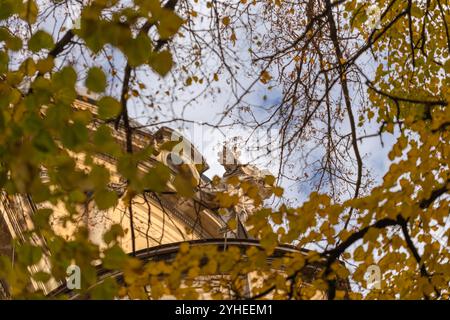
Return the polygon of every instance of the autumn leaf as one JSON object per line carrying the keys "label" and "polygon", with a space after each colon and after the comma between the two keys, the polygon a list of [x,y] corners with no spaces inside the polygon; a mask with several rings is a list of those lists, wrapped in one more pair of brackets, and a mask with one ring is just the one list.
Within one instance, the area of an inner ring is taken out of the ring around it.
{"label": "autumn leaf", "polygon": [[92,91],[95,92],[102,92],[105,90],[106,86],[106,77],[102,69],[97,67],[94,67],[89,69],[85,83],[87,88]]}

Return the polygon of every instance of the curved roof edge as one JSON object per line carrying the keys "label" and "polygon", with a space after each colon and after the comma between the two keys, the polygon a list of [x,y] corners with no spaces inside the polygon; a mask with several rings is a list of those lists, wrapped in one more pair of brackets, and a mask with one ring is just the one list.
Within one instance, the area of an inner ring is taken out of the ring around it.
{"label": "curved roof edge", "polygon": [[[234,239],[216,238],[214,239],[201,239],[165,244],[137,251],[135,257],[143,261],[154,260],[169,260],[177,254],[182,243],[189,243],[190,247],[197,247],[215,245],[220,249],[223,250],[230,246],[236,246],[243,249],[245,248],[256,247],[263,248],[258,240],[246,239]],[[302,253],[306,254],[310,251],[306,249],[300,249],[291,245],[278,245],[275,249],[273,253],[269,258],[281,257],[289,253]],[[76,296],[78,294],[67,288],[65,284],[63,284],[46,295],[49,297],[56,297],[65,294]],[[120,271],[109,270],[105,269],[100,265],[97,272],[100,281],[105,278],[110,277],[116,277],[121,275]]]}

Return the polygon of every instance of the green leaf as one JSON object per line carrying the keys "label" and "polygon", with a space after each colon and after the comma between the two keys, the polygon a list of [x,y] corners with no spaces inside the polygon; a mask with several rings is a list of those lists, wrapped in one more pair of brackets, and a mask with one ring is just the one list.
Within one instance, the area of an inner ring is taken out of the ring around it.
{"label": "green leaf", "polygon": [[[52,86],[51,86],[53,97],[56,102],[61,103],[67,106],[71,106],[71,105],[76,98],[77,94],[75,90],[75,84],[77,80],[77,75],[73,67],[64,67],[62,70],[54,74],[52,80]],[[64,110],[69,111],[72,109],[70,108]],[[37,80],[42,79],[41,77]]]}
{"label": "green leaf", "polygon": [[1,0],[0,3],[0,20],[3,20],[8,18],[13,14],[15,13],[17,5],[17,0]]}
{"label": "green leaf", "polygon": [[39,11],[39,9],[35,1],[36,0],[29,0],[21,6],[21,9],[19,13],[19,17],[24,20],[30,23],[30,24],[34,24],[36,22]]}
{"label": "green leaf", "polygon": [[107,278],[100,283],[94,286],[90,293],[90,298],[94,300],[113,300],[117,295],[117,294],[119,287],[114,278]]}
{"label": "green leaf", "polygon": [[48,132],[44,131],[40,131],[33,140],[33,144],[35,148],[44,153],[48,153],[52,151],[56,150],[56,146],[51,136]]}
{"label": "green leaf", "polygon": [[98,101],[98,117],[101,119],[106,120],[110,119],[115,118],[119,115],[122,109],[122,108],[119,102],[115,99],[111,97],[107,96],[105,96]]}
{"label": "green leaf", "polygon": [[27,266],[31,266],[36,264],[41,260],[42,254],[42,249],[36,246],[35,246],[25,243],[18,250],[18,260],[22,263]]}
{"label": "green leaf", "polygon": [[37,69],[36,70],[36,65],[33,59],[31,58],[27,58],[29,59],[24,60],[19,68],[20,72],[21,72],[25,75],[29,76],[33,76],[35,73]]}
{"label": "green leaf", "polygon": [[161,9],[161,4],[159,0],[134,0],[134,3],[141,8],[147,12],[149,12],[151,13],[153,17],[157,17],[161,12],[162,8]]}
{"label": "green leaf", "polygon": [[129,41],[129,45],[124,47],[124,51],[128,59],[128,63],[133,67],[136,67],[143,64],[147,62],[151,53],[152,47],[150,40],[148,36],[144,34],[140,34],[136,39],[132,39]]}
{"label": "green leaf", "polygon": [[111,226],[110,230],[105,233],[103,237],[104,240],[106,244],[108,244],[120,237],[122,237],[124,236],[124,232],[122,226],[119,224],[115,224]]}
{"label": "green leaf", "polygon": [[158,31],[161,39],[166,40],[168,39],[177,33],[179,29],[184,22],[184,20],[172,11],[167,9],[162,9],[162,12],[159,18],[159,20]]}
{"label": "green leaf", "polygon": [[172,69],[173,63],[172,57],[171,53],[167,50],[164,51],[156,53],[154,53],[150,56],[149,63],[150,65],[156,72],[162,76],[164,76]]}
{"label": "green leaf", "polygon": [[41,74],[44,74],[51,71],[53,69],[54,65],[54,60],[52,57],[48,57],[48,58],[40,60],[36,63],[36,67]]}
{"label": "green leaf", "polygon": [[163,192],[167,187],[167,183],[170,177],[170,169],[161,163],[157,163],[155,166],[149,169],[145,177],[145,188],[157,192]]}
{"label": "green leaf", "polygon": [[52,276],[48,273],[41,271],[34,273],[32,277],[33,277],[33,279],[39,282],[41,282],[45,283],[49,281],[51,277]]}
{"label": "green leaf", "polygon": [[42,30],[38,30],[35,34],[32,35],[28,42],[28,48],[33,52],[37,52],[41,50],[42,49],[52,49],[54,45],[54,42],[52,36],[46,32]]}
{"label": "green leaf", "polygon": [[116,192],[104,189],[95,193],[95,201],[99,210],[106,210],[116,205],[118,200],[118,198]]}
{"label": "green leaf", "polygon": [[100,125],[94,134],[93,142],[98,151],[108,154],[117,158],[119,158],[122,149],[116,142],[112,136],[110,128],[106,125]]}
{"label": "green leaf", "polygon": [[80,190],[74,190],[68,194],[68,199],[70,202],[79,203],[85,203],[87,198],[86,194]]}
{"label": "green leaf", "polygon": [[77,75],[73,67],[65,67],[60,71],[54,74],[52,82],[52,85],[57,89],[65,89],[69,88],[74,87],[77,80]]}
{"label": "green leaf", "polygon": [[9,61],[9,56],[6,52],[2,51],[0,51],[0,75],[1,73],[5,73],[8,71]]}
{"label": "green leaf", "polygon": [[194,187],[188,177],[184,177],[180,174],[176,175],[174,179],[173,184],[177,191],[180,195],[185,197],[189,197],[193,196],[194,192]]}
{"label": "green leaf", "polygon": [[80,147],[88,142],[89,135],[88,130],[85,125],[78,122],[76,122],[72,125],[67,125],[63,131],[62,129],[61,135],[62,141],[64,146],[71,149],[76,149]]}
{"label": "green leaf", "polygon": [[34,213],[33,217],[33,221],[36,228],[41,229],[48,228],[49,226],[49,220],[54,210],[50,209],[39,209]]}
{"label": "green leaf", "polygon": [[105,188],[110,180],[110,176],[109,172],[105,167],[98,165],[94,165],[90,173],[90,178],[94,187],[97,189],[101,189]]}
{"label": "green leaf", "polygon": [[87,47],[95,53],[97,53],[102,49],[106,42],[107,38],[114,38],[114,36],[110,34],[114,34],[115,28],[111,28],[111,30],[108,30],[108,33],[102,31],[105,30],[103,21],[89,17],[89,7],[83,10],[81,18],[81,28],[74,31],[76,34],[85,41]]}
{"label": "green leaf", "polygon": [[[11,35],[9,31],[5,28],[0,28],[0,42],[4,41],[6,43],[6,47],[11,50],[16,51],[20,50],[22,47],[22,40],[18,37]],[[0,10],[1,12],[1,7]]]}
{"label": "green leaf", "polygon": [[103,265],[102,265],[104,268],[113,270],[122,268],[125,264],[128,258],[128,255],[117,245],[115,245],[108,249],[104,252],[105,256],[103,260]]}
{"label": "green leaf", "polygon": [[101,68],[97,67],[92,67],[94,68],[89,69],[85,84],[88,89],[94,92],[99,93],[104,91],[106,87],[106,77],[104,73]]}

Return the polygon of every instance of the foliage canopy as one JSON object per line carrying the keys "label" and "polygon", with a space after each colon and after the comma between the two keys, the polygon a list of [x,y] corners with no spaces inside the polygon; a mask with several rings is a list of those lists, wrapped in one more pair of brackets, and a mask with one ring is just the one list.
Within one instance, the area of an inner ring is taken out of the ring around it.
{"label": "foliage canopy", "polygon": [[[329,298],[343,298],[345,293],[335,289],[337,278],[348,278],[353,286],[350,298],[448,299],[450,278],[449,179],[450,67],[450,6],[445,0],[379,0],[374,9],[370,0],[303,1],[265,0],[208,1],[204,4],[188,0],[81,1],[79,27],[68,28],[57,23],[54,32],[49,31],[46,20],[54,12],[69,12],[73,1],[0,0],[0,187],[7,196],[18,194],[29,195],[36,204],[63,204],[68,211],[67,222],[75,217],[79,206],[92,196],[98,208],[106,210],[121,201],[130,204],[133,196],[146,192],[163,192],[170,177],[167,166],[156,166],[144,174],[138,172],[136,164],[159,151],[149,147],[133,153],[133,135],[127,103],[135,98],[147,101],[150,85],[139,82],[138,72],[151,72],[160,81],[171,74],[185,90],[196,86],[228,83],[237,101],[224,111],[225,117],[238,108],[247,92],[236,73],[258,74],[254,82],[282,89],[282,100],[271,107],[267,121],[244,116],[239,120],[264,130],[276,123],[279,127],[283,163],[306,142],[324,147],[323,158],[313,174],[322,177],[305,202],[299,206],[282,205],[260,209],[248,219],[251,235],[259,240],[264,250],[249,249],[244,260],[236,247],[221,251],[214,247],[200,249],[182,245],[174,262],[143,262],[124,252],[117,241],[125,232],[115,225],[104,236],[107,248],[101,248],[88,240],[86,229],[81,228],[68,240],[56,234],[49,223],[51,209],[37,209],[33,218],[34,228],[17,241],[17,260],[12,264],[7,257],[0,257],[0,277],[6,280],[14,298],[42,297],[40,292],[29,292],[30,281],[64,280],[66,267],[75,261],[82,269],[83,293],[92,298],[110,298],[127,295],[132,298],[158,298],[168,293],[181,298],[197,298],[197,291],[181,282],[206,274],[229,273],[236,297],[245,297],[243,275],[255,271],[266,274],[263,283],[250,293],[250,298],[309,298],[318,290],[326,291]],[[360,145],[369,138],[395,135],[396,141],[389,153],[390,167],[380,182],[372,182],[360,150]],[[127,182],[126,194],[120,197],[108,187],[111,179],[109,170],[92,160],[100,152],[117,158],[117,171]],[[72,108],[80,86],[100,95],[97,114]],[[266,261],[280,242],[313,249],[307,255],[299,253],[273,260],[271,267]],[[109,279],[97,285],[96,266],[100,262],[106,269],[123,271],[124,283]],[[382,288],[367,290],[366,270],[373,264],[381,267]],[[318,263],[323,267],[310,286],[299,286],[303,268]],[[190,197],[195,187],[189,177],[179,174],[176,186],[180,196]],[[117,143],[108,121],[125,128],[125,149]],[[52,270],[35,272],[29,267],[39,263],[44,255],[49,259]],[[282,197],[283,189],[277,186],[274,176],[265,179],[275,197]],[[231,180],[256,202],[261,201],[248,185]],[[379,132],[363,136],[364,124],[373,120]],[[223,195],[222,207],[233,207],[240,200]],[[98,117],[105,121],[92,135],[88,127]],[[243,67],[243,51],[247,52],[252,63]],[[283,267],[284,273],[271,272],[273,265]],[[46,242],[45,251],[35,240],[37,236]],[[206,59],[212,55],[217,63],[212,68]],[[81,153],[83,157],[83,169],[76,163]],[[73,58],[86,56],[86,63]],[[346,122],[346,135],[339,131]],[[350,189],[350,197],[339,192]],[[171,96],[176,92],[158,93]]]}

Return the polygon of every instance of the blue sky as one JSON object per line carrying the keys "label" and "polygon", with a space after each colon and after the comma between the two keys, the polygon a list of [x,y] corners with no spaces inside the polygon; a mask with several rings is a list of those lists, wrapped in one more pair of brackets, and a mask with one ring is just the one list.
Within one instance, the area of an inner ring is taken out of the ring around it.
{"label": "blue sky", "polygon": [[[178,122],[173,122],[166,125],[178,130],[196,145],[208,161],[210,168],[206,173],[209,177],[216,175],[221,175],[224,171],[218,160],[218,154],[224,142],[230,144],[237,137],[244,141],[252,134],[256,136],[265,136],[265,131],[253,132],[242,126],[227,126],[232,120],[226,117],[222,123],[225,127],[218,129],[201,123],[215,124],[220,118],[223,111],[236,101],[235,95],[232,91],[223,70],[217,70],[219,77],[219,81],[211,83],[211,90],[204,92],[206,85],[194,83],[190,87],[185,87],[184,81],[189,74],[178,73],[178,69],[173,73],[164,78],[147,69],[141,69],[136,73],[137,79],[148,88],[142,91],[149,96],[142,100],[134,99],[129,100],[130,114],[143,125],[150,124],[148,130],[156,130],[155,123],[173,118],[182,118],[187,119],[188,123]],[[395,140],[395,135],[383,134],[383,147],[379,138],[369,138],[360,143],[360,149],[364,159],[364,164],[376,181],[380,181],[389,166],[387,154]],[[258,81],[237,106],[258,105],[261,109],[254,113],[264,115],[264,109],[279,103],[282,98],[282,89],[276,86],[270,90]],[[253,163],[262,169],[266,169],[276,174],[278,166],[278,162],[272,158],[263,157],[259,154],[250,154],[244,150],[240,154],[243,163]],[[120,78],[124,63],[123,55],[117,50],[105,48],[112,57],[112,61],[118,68],[118,74],[116,78],[110,78],[112,84],[107,92],[117,97],[120,90]],[[293,185],[287,181],[281,181],[282,186],[286,188],[286,198],[291,199],[305,200],[310,191],[309,184]],[[258,78],[258,73],[251,74],[252,67],[249,63],[245,71],[236,71],[235,77],[241,82],[244,87],[249,86]],[[248,45],[238,33],[238,40],[234,48],[242,61],[250,61],[248,53]],[[202,58],[201,64],[208,67],[212,74],[220,63],[214,55]],[[41,26],[49,31],[54,30],[55,24],[61,24],[61,16],[47,19]],[[373,122],[364,124],[364,129],[367,134],[378,132],[379,124]],[[104,59],[97,59],[94,63],[101,66],[110,71],[109,66]],[[364,62],[366,71],[370,74],[373,70],[371,63],[368,59]],[[70,7],[74,20],[78,12],[75,5]],[[349,131],[348,122],[343,121],[341,131]],[[186,38],[175,41],[180,45],[190,40]],[[82,87],[82,74],[80,80],[80,93],[87,93]],[[201,29],[205,23],[198,21],[197,28]],[[200,5],[195,9],[200,12],[205,9]],[[69,28],[72,24],[69,18],[65,23]],[[164,94],[165,89],[170,91],[169,95]]]}

